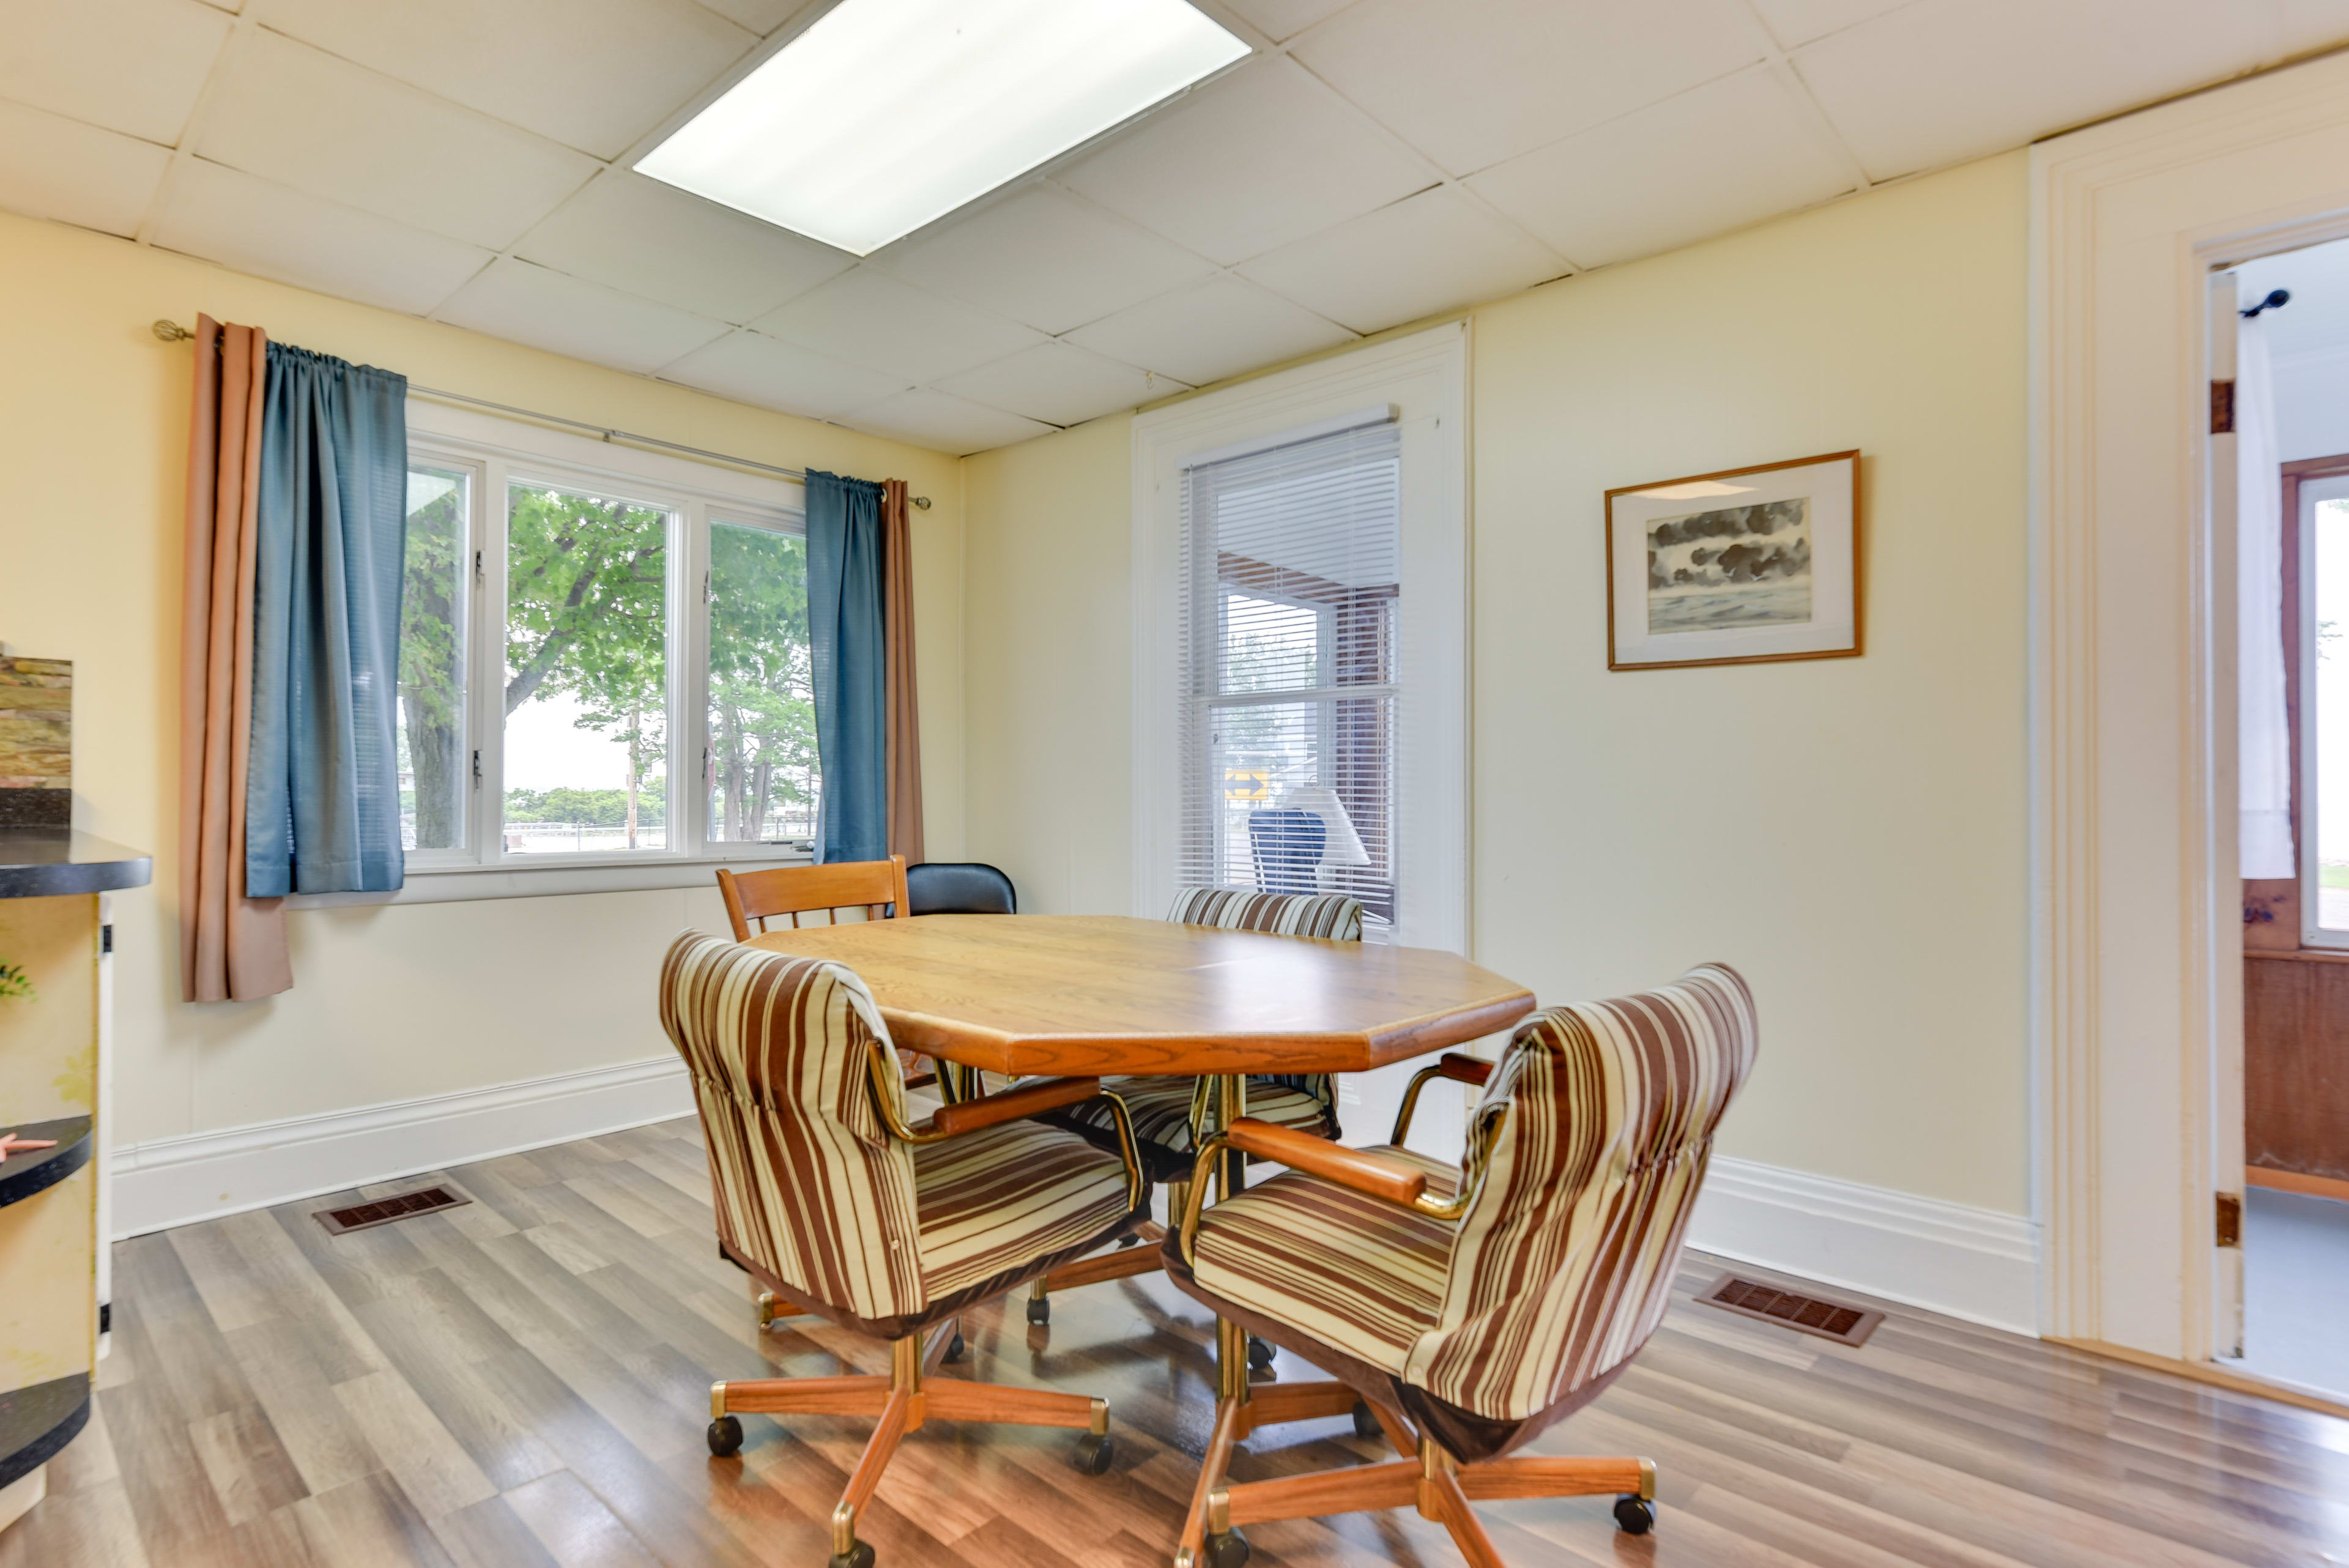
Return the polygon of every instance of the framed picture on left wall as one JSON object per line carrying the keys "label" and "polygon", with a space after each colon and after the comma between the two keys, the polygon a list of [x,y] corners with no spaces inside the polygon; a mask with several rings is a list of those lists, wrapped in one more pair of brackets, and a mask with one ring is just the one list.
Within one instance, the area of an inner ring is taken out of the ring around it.
{"label": "framed picture on left wall", "polygon": [[1858,451],[1852,451],[1619,488],[1607,492],[1609,668],[1617,670],[1851,657],[1862,652]]}

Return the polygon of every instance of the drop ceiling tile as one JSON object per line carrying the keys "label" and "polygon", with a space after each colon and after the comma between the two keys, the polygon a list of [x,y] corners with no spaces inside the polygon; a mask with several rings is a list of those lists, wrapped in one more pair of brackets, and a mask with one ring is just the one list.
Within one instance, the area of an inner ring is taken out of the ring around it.
{"label": "drop ceiling tile", "polygon": [[905,380],[833,360],[755,332],[738,330],[688,355],[662,370],[661,378],[744,402],[811,417],[832,418],[877,401],[906,388]]}
{"label": "drop ceiling tile", "polygon": [[1464,175],[1763,59],[1770,42],[1744,0],[1641,0],[1638,5],[1589,0],[1365,0],[1300,42],[1295,57],[1450,171]]}
{"label": "drop ceiling tile", "polygon": [[2282,36],[2276,54],[2278,57],[2335,45],[2349,39],[2349,0],[2280,0]]}
{"label": "drop ceiling tile", "polygon": [[1783,47],[1792,48],[1909,4],[1910,0],[1753,0],[1768,28]]}
{"label": "drop ceiling tile", "polygon": [[412,314],[426,314],[492,259],[489,252],[194,158],[171,171],[152,235],[156,245],[219,263],[235,270],[359,302]]}
{"label": "drop ceiling tile", "polygon": [[492,336],[537,347],[579,359],[643,374],[662,368],[723,334],[724,324],[506,256],[499,259],[440,306],[435,318]]}
{"label": "drop ceiling tile", "polygon": [[436,98],[264,28],[249,28],[231,46],[194,145],[201,155],[269,180],[473,244],[502,250],[590,178],[600,166],[585,154]]}
{"label": "drop ceiling tile", "polygon": [[527,235],[515,253],[552,267],[714,318],[739,323],[761,315],[855,265],[853,256],[629,171],[614,168],[570,200]]}
{"label": "drop ceiling tile", "polygon": [[2020,145],[2048,132],[2230,76],[2253,64],[2269,41],[2266,30],[2245,26],[2234,9],[2190,0],[1920,0],[1915,4],[1826,37],[1793,57],[1817,101],[1874,179],[1887,179]]}
{"label": "drop ceiling tile", "polygon": [[1208,274],[1214,267],[1204,259],[1050,186],[1033,186],[970,216],[902,242],[876,254],[874,265],[922,286],[988,307],[1046,332],[1060,333]]}
{"label": "drop ceiling tile", "polygon": [[757,329],[826,356],[922,383],[1002,357],[1045,340],[1044,335],[1009,320],[925,292],[867,267],[857,267],[750,324]]}
{"label": "drop ceiling tile", "polygon": [[1471,188],[1581,266],[1595,266],[1660,252],[1851,190],[1857,182],[1787,85],[1764,67],[1717,82],[1509,161],[1468,181]]}
{"label": "drop ceiling tile", "polygon": [[771,33],[792,16],[806,7],[807,0],[701,0],[701,4],[739,25],[763,36]]}
{"label": "drop ceiling tile", "polygon": [[1512,294],[1569,271],[1563,259],[1473,198],[1449,186],[1425,192],[1269,254],[1238,268],[1242,275],[1357,332],[1372,332],[1446,309]]}
{"label": "drop ceiling tile", "polygon": [[1187,384],[1106,358],[1067,343],[1053,341],[938,381],[937,389],[1062,427],[1135,407],[1144,402],[1187,389]]}
{"label": "drop ceiling tile", "polygon": [[1345,8],[1353,0],[1226,0],[1229,9],[1277,41],[1283,41]]}
{"label": "drop ceiling tile", "polygon": [[1066,340],[1127,364],[1142,366],[1194,385],[1202,385],[1350,340],[1357,335],[1239,278],[1217,276],[1121,312],[1071,333]]}
{"label": "drop ceiling tile", "polygon": [[154,142],[176,144],[232,26],[226,15],[198,0],[0,0],[0,97]]}
{"label": "drop ceiling tile", "polygon": [[1438,172],[1285,57],[1267,56],[1241,67],[1117,138],[1055,179],[1064,185],[1220,264],[1229,265],[1278,247],[1435,183]]}
{"label": "drop ceiling tile", "polygon": [[602,158],[617,157],[754,44],[754,35],[689,0],[250,0],[255,20],[339,56]]}
{"label": "drop ceiling tile", "polygon": [[1024,441],[1051,431],[1050,426],[928,389],[915,389],[855,411],[843,421],[858,429],[958,456]]}
{"label": "drop ceiling tile", "polygon": [[123,236],[133,234],[147,210],[171,158],[168,151],[153,144],[19,105],[0,101],[0,207],[32,216],[61,221]]}

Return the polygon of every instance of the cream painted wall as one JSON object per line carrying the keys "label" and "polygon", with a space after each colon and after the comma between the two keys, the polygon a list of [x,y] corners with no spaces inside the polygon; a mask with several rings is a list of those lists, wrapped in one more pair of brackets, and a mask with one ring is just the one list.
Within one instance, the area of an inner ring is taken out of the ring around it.
{"label": "cream painted wall", "polygon": [[954,858],[962,847],[962,487],[957,460],[597,368],[460,330],[328,298],[73,229],[0,214],[0,291],[15,303],[0,329],[0,639],[26,651],[76,661],[77,826],[156,853],[156,885],[118,898],[117,1141],[132,1142],[478,1087],[665,1054],[651,983],[666,940],[683,925],[725,929],[714,891],[643,892],[299,912],[290,917],[296,990],[264,1002],[192,1006],[178,1001],[176,857],[179,628],[191,348],[155,340],[147,324],[160,317],[191,324],[197,311],[264,327],[276,339],[401,370],[416,381],[777,463],[904,479],[936,505],[914,515],[926,802],[932,855]]}
{"label": "cream painted wall", "polygon": [[[1553,1000],[1608,993],[1663,980],[1700,958],[1733,961],[1754,982],[1765,1030],[1760,1070],[1723,1137],[1726,1154],[2013,1214],[2027,1210],[2025,622],[2026,159],[2017,152],[1661,256],[1552,285],[1473,313],[1474,954]],[[1123,911],[1129,896],[1129,420],[1112,419],[966,461],[969,849],[1012,872],[1027,909]],[[1868,650],[1860,659],[1619,674],[1605,670],[1602,493],[1606,488],[1853,447],[1862,449]]]}

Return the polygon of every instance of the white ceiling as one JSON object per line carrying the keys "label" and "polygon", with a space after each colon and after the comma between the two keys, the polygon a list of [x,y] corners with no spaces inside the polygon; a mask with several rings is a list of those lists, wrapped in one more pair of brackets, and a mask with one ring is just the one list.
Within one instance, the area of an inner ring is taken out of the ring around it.
{"label": "white ceiling", "polygon": [[0,205],[750,402],[960,453],[1003,444],[1573,272],[1629,260],[2349,40],[2349,0],[1194,0],[1257,50],[1234,69],[863,261],[633,174],[631,161],[831,4],[818,0],[0,0]]}

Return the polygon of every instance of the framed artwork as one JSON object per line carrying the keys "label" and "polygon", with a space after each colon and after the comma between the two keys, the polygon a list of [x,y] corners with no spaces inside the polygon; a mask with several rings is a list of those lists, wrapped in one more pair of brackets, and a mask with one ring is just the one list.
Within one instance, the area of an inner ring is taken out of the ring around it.
{"label": "framed artwork", "polygon": [[1862,649],[1858,497],[1859,452],[1853,451],[1609,490],[1607,502],[1609,668],[1622,670],[1858,656]]}

